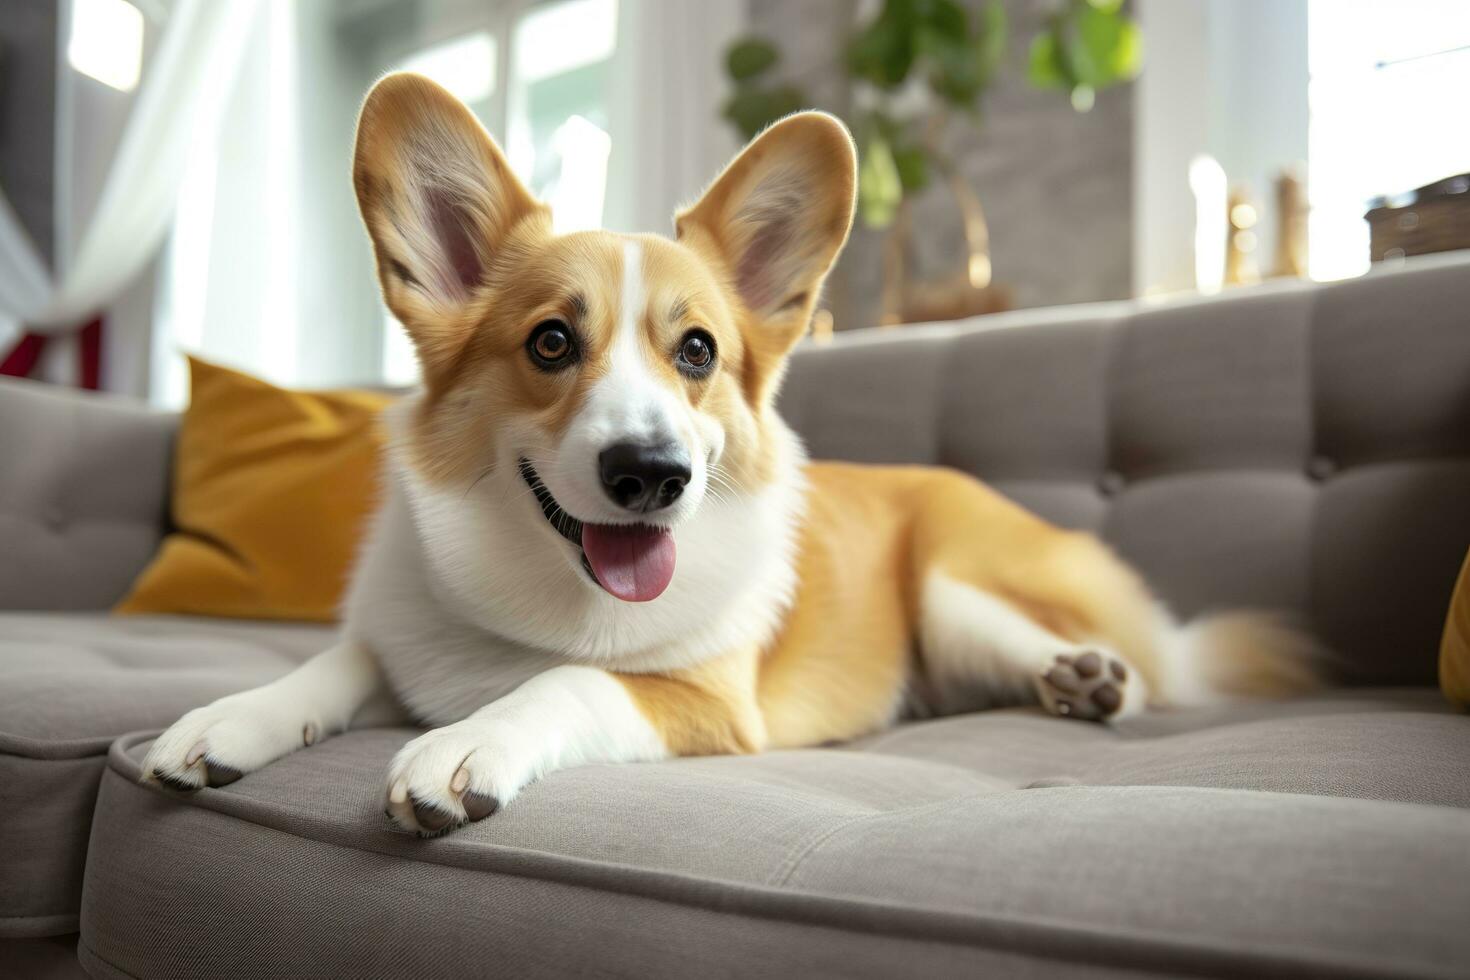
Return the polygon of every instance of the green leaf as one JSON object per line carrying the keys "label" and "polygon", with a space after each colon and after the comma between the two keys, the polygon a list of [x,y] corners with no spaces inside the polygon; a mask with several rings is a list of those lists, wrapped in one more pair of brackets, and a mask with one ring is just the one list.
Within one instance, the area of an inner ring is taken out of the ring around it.
{"label": "green leaf", "polygon": [[930,178],[930,162],[927,154],[921,146],[910,146],[893,150],[893,158],[903,194],[911,194],[921,191],[928,186]]}
{"label": "green leaf", "polygon": [[723,105],[721,111],[722,116],[733,124],[746,140],[752,139],[772,123],[805,107],[807,103],[804,93],[794,86],[787,85],[766,89],[747,84],[739,87],[736,91]]}
{"label": "green leaf", "polygon": [[952,0],[922,0],[914,7],[915,18],[919,25],[939,33],[961,40],[969,36],[968,16],[964,7]]}
{"label": "green leaf", "polygon": [[928,82],[933,91],[948,102],[966,108],[972,107],[984,85],[982,66],[976,47],[966,38],[943,34],[927,27],[922,27],[915,33],[916,48],[925,58],[929,67]]}
{"label": "green leaf", "polygon": [[867,143],[859,169],[859,211],[867,227],[878,229],[887,227],[892,221],[902,198],[902,184],[890,145],[885,139],[876,136]]}
{"label": "green leaf", "polygon": [[1121,8],[1122,0],[1086,0],[1090,5],[1095,8],[1106,13],[1115,13]]}
{"label": "green leaf", "polygon": [[1032,85],[1042,89],[1071,88],[1070,74],[1062,60],[1060,50],[1055,33],[1047,31],[1037,35],[1033,40],[1029,53],[1028,78]]}
{"label": "green leaf", "polygon": [[1100,88],[1131,78],[1140,60],[1141,36],[1137,26],[1119,11],[1109,12],[1089,3],[1073,6],[1064,18],[1064,26],[1061,32],[1062,53],[1074,82]]}
{"label": "green leaf", "polygon": [[982,10],[981,32],[977,42],[983,77],[989,79],[1002,64],[1007,46],[1007,37],[1008,27],[1005,9],[1000,0],[992,0]]}
{"label": "green leaf", "polygon": [[1114,49],[1110,68],[1117,80],[1126,80],[1134,78],[1142,68],[1143,54],[1143,42],[1142,31],[1136,23],[1130,20],[1124,20],[1117,44]]}
{"label": "green leaf", "polygon": [[1102,35],[1109,17],[1084,4],[1073,8],[1060,21],[1058,34],[1061,58],[1069,76],[1077,84],[1097,85],[1102,83],[1103,65],[1110,45]]}
{"label": "green leaf", "polygon": [[802,109],[808,107],[808,100],[802,91],[794,86],[787,85],[774,88],[769,94],[770,102],[769,107],[771,114],[767,124],[778,120]]}
{"label": "green leaf", "polygon": [[770,94],[763,90],[745,87],[736,91],[726,102],[722,108],[722,116],[734,124],[745,140],[752,139],[776,118],[771,109],[772,102]]}
{"label": "green leaf", "polygon": [[736,41],[728,48],[726,56],[726,65],[729,76],[735,81],[740,82],[752,79],[772,68],[779,60],[779,53],[775,46],[763,38],[750,37]]}
{"label": "green leaf", "polygon": [[897,88],[906,79],[915,59],[914,34],[917,23],[917,0],[887,0],[876,19],[852,38],[847,49],[848,68],[852,75],[885,90]]}

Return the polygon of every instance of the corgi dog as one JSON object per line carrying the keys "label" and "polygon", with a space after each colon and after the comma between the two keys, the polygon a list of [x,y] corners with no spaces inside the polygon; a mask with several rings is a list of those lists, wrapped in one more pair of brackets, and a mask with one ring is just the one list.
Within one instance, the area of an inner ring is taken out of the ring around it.
{"label": "corgi dog", "polygon": [[1232,613],[1185,627],[1174,623],[1136,573],[1091,535],[1056,528],[964,474],[938,469],[811,462],[773,405],[788,354],[803,335],[853,219],[856,178],[854,143],[840,121],[821,112],[799,112],[772,125],[730,163],[695,204],[677,215],[675,238],[593,232],[553,235],[549,211],[516,179],[500,150],[463,104],[424,77],[395,73],[378,82],[366,99],[357,128],[353,180],[386,302],[413,339],[424,384],[385,415],[390,437],[381,508],[355,568],[338,643],[277,681],[191,711],[161,735],[146,756],[143,776],[183,790],[221,785],[346,728],[408,720],[430,728],[399,750],[385,774],[386,813],[401,827],[429,836],[494,814],[531,782],[563,767],[809,746],[870,734],[905,717],[1032,703],[1061,718],[1108,723],[1153,707],[1295,693],[1314,684],[1307,639],[1265,617]]}

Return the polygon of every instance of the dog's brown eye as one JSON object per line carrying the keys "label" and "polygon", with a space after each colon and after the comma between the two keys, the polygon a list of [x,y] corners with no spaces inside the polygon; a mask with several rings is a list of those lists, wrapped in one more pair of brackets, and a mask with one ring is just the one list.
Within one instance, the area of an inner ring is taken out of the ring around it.
{"label": "dog's brown eye", "polygon": [[566,355],[570,349],[570,343],[564,332],[553,329],[543,332],[538,336],[535,347],[536,351],[544,360],[556,360]]}
{"label": "dog's brown eye", "polygon": [[678,357],[680,365],[688,374],[703,375],[712,367],[715,356],[714,340],[703,330],[694,330],[687,333],[681,344]]}
{"label": "dog's brown eye", "polygon": [[560,320],[547,320],[538,325],[528,340],[527,346],[533,360],[540,366],[549,368],[566,362],[575,351],[570,328]]}

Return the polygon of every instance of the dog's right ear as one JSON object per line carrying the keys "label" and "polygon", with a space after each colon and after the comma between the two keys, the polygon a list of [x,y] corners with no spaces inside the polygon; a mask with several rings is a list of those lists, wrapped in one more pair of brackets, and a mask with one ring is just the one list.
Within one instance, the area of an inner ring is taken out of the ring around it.
{"label": "dog's right ear", "polygon": [[450,93],[422,76],[402,72],[382,78],[368,94],[358,121],[352,177],[362,215],[373,244],[384,301],[409,331],[427,375],[455,356],[475,324],[467,314],[496,255],[514,228],[527,219],[538,220],[549,229],[549,213],[516,178],[499,149],[470,111]]}

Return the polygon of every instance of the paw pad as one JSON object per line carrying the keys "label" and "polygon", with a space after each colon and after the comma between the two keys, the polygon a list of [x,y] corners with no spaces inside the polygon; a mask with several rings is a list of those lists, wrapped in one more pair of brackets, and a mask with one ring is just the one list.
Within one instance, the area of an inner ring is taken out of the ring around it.
{"label": "paw pad", "polygon": [[1122,708],[1124,701],[1124,690],[1128,677],[1127,667],[1117,659],[1094,650],[1089,650],[1078,654],[1059,654],[1038,678],[1038,689],[1044,706],[1056,715],[1087,720],[1108,720]]}

